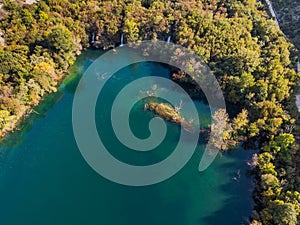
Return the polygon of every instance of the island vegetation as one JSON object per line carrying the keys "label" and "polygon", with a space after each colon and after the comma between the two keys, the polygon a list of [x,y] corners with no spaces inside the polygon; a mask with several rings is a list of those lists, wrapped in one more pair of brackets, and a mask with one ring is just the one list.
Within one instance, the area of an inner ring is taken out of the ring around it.
{"label": "island vegetation", "polygon": [[192,124],[184,120],[179,111],[180,110],[178,110],[168,103],[161,103],[153,101],[152,101],[148,103],[145,103],[144,108],[145,109],[152,111],[159,116],[166,120],[173,122],[173,123],[181,125],[186,131],[190,132],[194,132],[195,130]]}
{"label": "island vegetation", "polygon": [[[299,146],[294,140],[299,139],[298,112],[295,107],[295,95],[300,74],[296,73],[294,60],[297,52],[294,46],[286,40],[283,34],[266,12],[263,3],[252,0],[181,0],[177,1],[161,0],[119,0],[105,1],[41,0],[31,6],[21,1],[3,0],[3,5],[0,11],[0,29],[2,37],[0,48],[0,133],[1,137],[14,129],[20,120],[47,94],[56,91],[57,86],[67,70],[82,50],[90,47],[107,49],[118,45],[122,33],[126,42],[154,39],[166,40],[168,36],[172,36],[172,41],[194,51],[209,65],[218,79],[230,109],[229,114],[223,110],[214,115],[216,121],[225,121],[228,129],[221,135],[231,145],[242,143],[246,146],[261,149],[260,153],[254,155],[251,164],[255,173],[257,183],[254,198],[257,205],[252,217],[252,224],[299,225],[300,201],[300,155]],[[188,75],[178,71],[171,78],[183,86],[196,97],[203,99],[203,94]],[[156,111],[162,108],[172,111],[172,107],[157,104],[149,107]]]}

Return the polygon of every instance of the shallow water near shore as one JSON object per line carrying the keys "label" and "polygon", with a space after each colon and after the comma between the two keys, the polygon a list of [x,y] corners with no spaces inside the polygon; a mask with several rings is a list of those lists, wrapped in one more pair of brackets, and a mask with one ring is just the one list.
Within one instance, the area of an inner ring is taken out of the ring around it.
{"label": "shallow water near shore", "polygon": [[[101,51],[91,50],[83,53],[69,70],[70,74],[62,84],[58,92],[49,96],[35,109],[36,113],[30,116],[21,126],[22,130],[16,132],[7,137],[0,149],[0,225],[9,225],[124,225],[235,225],[246,224],[252,210],[252,184],[251,179],[247,174],[248,168],[246,163],[251,157],[252,152],[240,148],[230,152],[219,154],[211,166],[203,172],[198,172],[198,166],[205,147],[205,141],[200,138],[198,147],[191,159],[183,169],[174,176],[161,183],[144,187],[132,187],[120,185],[107,180],[96,173],[85,161],[81,155],[74,138],[72,127],[72,106],[74,95],[80,76],[101,53]],[[168,131],[166,138],[156,150],[146,153],[131,151],[117,141],[108,119],[110,115],[108,108],[118,90],[131,81],[142,76],[158,76],[169,77],[169,70],[162,65],[150,61],[129,66],[116,73],[104,90],[105,98],[99,97],[95,117],[99,134],[114,156],[122,161],[138,165],[145,165],[160,161],[168,156],[176,144],[180,128],[175,124],[167,123]],[[150,112],[146,112],[138,104],[132,111],[130,122],[134,134],[141,138],[149,136],[148,122],[154,115]],[[195,102],[202,127],[206,127],[210,121],[210,112],[208,106],[200,102]],[[127,59],[116,53],[116,60],[125,60]],[[233,179],[240,172],[240,179]],[[187,141],[186,148],[190,147]]]}

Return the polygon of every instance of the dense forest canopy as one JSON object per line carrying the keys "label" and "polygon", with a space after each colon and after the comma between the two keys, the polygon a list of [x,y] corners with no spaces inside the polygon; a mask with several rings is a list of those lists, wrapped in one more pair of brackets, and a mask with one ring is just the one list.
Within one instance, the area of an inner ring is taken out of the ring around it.
{"label": "dense forest canopy", "polygon": [[[300,211],[300,195],[296,190],[300,190],[300,179],[296,176],[300,169],[296,167],[298,158],[293,156],[297,155],[298,146],[294,142],[295,138],[292,133],[297,113],[294,106],[294,94],[299,75],[295,72],[293,63],[295,49],[285,38],[272,19],[266,14],[264,4],[255,0],[181,0],[177,1],[161,0],[117,0],[109,1],[41,0],[31,6],[20,1],[4,0],[4,5],[0,12],[0,30],[5,41],[0,46],[0,132],[1,136],[13,129],[22,116],[33,106],[37,105],[44,95],[55,91],[60,79],[82,50],[91,46],[91,38],[95,36],[93,47],[106,49],[117,46],[123,33],[126,42],[154,39],[166,40],[168,36],[172,36],[172,41],[189,49],[201,56],[214,72],[224,92],[226,102],[234,108],[229,118],[224,111],[215,118],[227,118],[229,130],[224,133],[224,140],[233,140],[254,143],[258,140],[263,152],[254,158],[252,163],[258,172],[258,180],[262,187],[256,197],[260,207],[253,223],[295,225]],[[182,74],[173,78],[182,83],[193,83],[187,74]]]}

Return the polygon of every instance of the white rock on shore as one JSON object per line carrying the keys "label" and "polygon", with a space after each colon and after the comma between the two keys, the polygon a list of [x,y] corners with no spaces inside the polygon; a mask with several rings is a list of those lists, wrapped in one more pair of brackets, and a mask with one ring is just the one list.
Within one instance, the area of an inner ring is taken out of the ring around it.
{"label": "white rock on shore", "polygon": [[39,0],[26,0],[26,2],[25,0],[26,4],[32,4],[37,2]]}

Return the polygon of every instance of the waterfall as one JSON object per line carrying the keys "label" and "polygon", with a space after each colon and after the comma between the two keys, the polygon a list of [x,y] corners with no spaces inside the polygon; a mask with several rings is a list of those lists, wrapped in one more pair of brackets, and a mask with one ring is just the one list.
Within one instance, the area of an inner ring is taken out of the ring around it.
{"label": "waterfall", "polygon": [[95,34],[93,32],[92,37],[91,43],[93,44],[95,41]]}
{"label": "waterfall", "polygon": [[171,36],[168,36],[167,41],[167,43],[170,43],[171,39]]}
{"label": "waterfall", "polygon": [[122,33],[121,38],[121,39],[120,42],[121,40],[120,46],[121,48],[124,44],[124,35]]}

